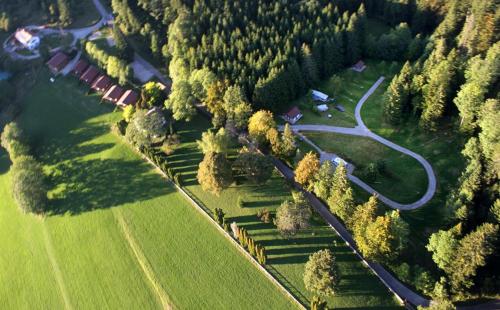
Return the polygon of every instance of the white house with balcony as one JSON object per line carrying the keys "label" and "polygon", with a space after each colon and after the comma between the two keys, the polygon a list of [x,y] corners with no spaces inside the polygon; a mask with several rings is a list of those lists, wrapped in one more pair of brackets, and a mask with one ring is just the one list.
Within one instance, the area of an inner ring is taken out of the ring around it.
{"label": "white house with balcony", "polygon": [[30,50],[35,50],[33,49],[39,48],[38,47],[40,43],[40,38],[37,36],[33,34],[28,30],[24,28],[23,28],[16,30],[15,36],[16,40],[22,45],[26,48]]}

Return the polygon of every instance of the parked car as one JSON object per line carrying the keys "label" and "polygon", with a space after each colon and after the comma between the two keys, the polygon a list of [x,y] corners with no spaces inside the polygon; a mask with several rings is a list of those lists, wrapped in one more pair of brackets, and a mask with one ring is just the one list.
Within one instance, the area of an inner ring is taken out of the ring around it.
{"label": "parked car", "polygon": [[345,108],[341,105],[339,104],[335,106],[336,109],[341,112],[345,112]]}
{"label": "parked car", "polygon": [[336,157],[332,159],[332,163],[336,165],[337,166],[341,164],[342,163],[345,165],[343,166],[347,166],[347,162],[341,158],[340,157]]}

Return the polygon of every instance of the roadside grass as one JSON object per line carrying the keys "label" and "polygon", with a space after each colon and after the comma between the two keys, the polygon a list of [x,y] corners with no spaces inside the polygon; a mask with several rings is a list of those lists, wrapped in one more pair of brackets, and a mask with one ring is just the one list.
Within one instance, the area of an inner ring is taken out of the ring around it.
{"label": "roadside grass", "polygon": [[[418,161],[411,157],[401,153],[371,139],[364,137],[359,137],[334,133],[316,132],[302,132],[305,136],[309,138],[318,146],[325,151],[336,154],[355,166],[354,174],[360,178],[379,192],[391,199],[401,203],[409,203],[417,201],[426,192],[427,186],[427,176],[425,171]],[[386,166],[386,172],[378,174],[377,178],[373,181],[364,179],[363,169],[370,163],[376,164],[379,161],[384,161]]]}
{"label": "roadside grass", "polygon": [[[416,210],[402,212],[402,216],[410,225],[412,231],[410,235],[411,240],[410,244],[412,248],[406,252],[413,253],[406,258],[410,262],[423,264],[423,261],[432,262],[430,255],[425,248],[430,234],[441,228],[446,224],[445,213],[445,203],[447,195],[455,187],[464,165],[461,151],[465,142],[464,138],[451,128],[445,127],[436,132],[429,133],[419,128],[417,120],[411,119],[399,127],[393,126],[385,121],[383,115],[383,95],[389,84],[391,79],[387,78],[365,103],[361,112],[362,118],[369,129],[383,137],[393,142],[411,150],[423,156],[432,166],[437,179],[437,191],[431,201],[424,206]],[[453,120],[448,123],[453,124]]]}
{"label": "roadside grass", "polygon": [[[312,296],[305,288],[303,282],[303,273],[305,264],[312,253],[325,248],[330,248],[337,257],[343,278],[338,295],[328,299],[329,306],[344,308],[356,307],[361,308],[397,308],[398,304],[382,284],[359,260],[347,247],[331,228],[324,223],[320,218],[316,217],[311,228],[288,239],[282,238],[273,224],[261,222],[256,215],[258,210],[267,209],[273,213],[285,199],[290,199],[290,189],[283,178],[275,171],[272,177],[267,183],[260,185],[249,184],[245,181],[240,180],[225,190],[218,196],[205,192],[201,188],[196,179],[198,165],[203,156],[197,148],[195,140],[200,139],[202,131],[207,129],[211,126],[207,120],[198,115],[189,123],[177,123],[177,129],[181,139],[181,146],[176,152],[168,157],[169,163],[177,172],[181,173],[184,186],[195,198],[209,210],[219,207],[224,210],[229,223],[236,222],[238,226],[246,228],[249,233],[259,244],[264,245],[268,254],[268,269],[294,294],[306,304]],[[239,198],[245,203],[243,208],[238,207],[237,202]]]}
{"label": "roadside grass", "polygon": [[[45,68],[38,76],[38,81],[23,99],[24,110],[18,121],[31,139],[36,154],[44,165],[52,188],[49,194],[52,214],[42,218],[22,214],[10,197],[10,182],[9,163],[5,153],[0,153],[0,192],[2,200],[0,232],[4,238],[0,266],[6,273],[6,280],[0,286],[0,298],[7,301],[8,308],[31,308],[34,304],[49,308],[64,308],[60,286],[64,287],[70,305],[76,308],[134,308],[149,309],[160,308],[159,298],[154,286],[161,286],[175,308],[227,309],[289,309],[294,307],[288,299],[229,243],[214,227],[127,145],[109,132],[109,124],[119,118],[119,113],[110,113],[110,106],[100,105],[97,95],[86,96],[75,80],[60,77],[52,84]],[[159,283],[153,284],[141,268],[144,262]],[[127,224],[129,236],[123,233],[123,222]],[[134,239],[136,246],[131,247],[130,236]],[[134,251],[140,251],[142,255],[134,255]]]}
{"label": "roadside grass", "polygon": [[[303,114],[303,117],[296,124],[318,124],[335,126],[350,127],[356,126],[356,121],[354,115],[355,108],[357,103],[368,90],[378,79],[382,75],[392,76],[399,68],[399,63],[394,63],[366,60],[367,67],[363,72],[359,73],[348,68],[337,74],[341,81],[336,90],[333,76],[326,80],[320,82],[316,89],[320,90],[336,100],[334,103],[328,103],[329,110],[325,112],[315,112],[311,109],[318,103],[312,100],[310,92],[293,102],[289,107],[298,106]],[[336,103],[344,106],[345,112],[341,112],[335,109]],[[328,118],[328,114],[332,114],[332,118]],[[280,119],[280,123],[284,122]]]}

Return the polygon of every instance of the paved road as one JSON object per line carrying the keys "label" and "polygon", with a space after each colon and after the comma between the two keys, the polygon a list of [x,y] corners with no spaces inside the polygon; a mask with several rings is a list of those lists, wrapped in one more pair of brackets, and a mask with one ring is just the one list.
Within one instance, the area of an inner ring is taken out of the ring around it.
{"label": "paved road", "polygon": [[[430,301],[417,294],[403,284],[383,267],[379,264],[371,262],[365,260],[359,252],[353,239],[349,232],[335,216],[331,214],[327,207],[314,195],[306,191],[303,191],[311,204],[322,217],[336,232],[356,254],[377,276],[384,284],[387,287],[401,298],[408,301],[414,305],[429,306]],[[294,182],[294,171],[277,159],[273,159],[275,165],[282,175],[293,183],[297,189],[302,189],[300,185]]]}
{"label": "paved road", "polygon": [[311,131],[328,132],[367,137],[372,139],[408,156],[415,158],[424,168],[426,172],[428,180],[428,185],[425,194],[418,200],[409,204],[404,204],[394,201],[379,193],[370,186],[352,174],[349,174],[349,179],[369,193],[377,193],[380,201],[393,208],[403,210],[410,210],[418,208],[424,205],[431,200],[435,193],[437,184],[434,172],[429,162],[420,155],[394,143],[374,133],[367,128],[361,117],[361,110],[363,105],[369,97],[379,86],[383,81],[385,77],[380,77],[364,95],[357,104],[355,110],[355,117],[357,122],[357,126],[350,128],[325,125],[293,125],[292,128],[295,131]]}

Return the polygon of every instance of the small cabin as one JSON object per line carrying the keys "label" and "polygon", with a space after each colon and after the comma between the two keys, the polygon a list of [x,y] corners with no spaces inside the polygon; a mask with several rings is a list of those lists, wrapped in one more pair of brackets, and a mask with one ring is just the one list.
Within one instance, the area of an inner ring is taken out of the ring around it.
{"label": "small cabin", "polygon": [[106,91],[111,84],[111,79],[107,76],[103,74],[96,79],[95,80],[91,86],[91,89],[95,90],[97,92],[102,92]]}
{"label": "small cabin", "polygon": [[297,121],[301,119],[303,115],[297,106],[295,106],[292,108],[281,117],[287,122],[291,124],[295,124]]}
{"label": "small cabin", "polygon": [[81,77],[81,76],[89,66],[88,62],[83,59],[80,59],[77,63],[72,71],[73,75],[74,75],[79,78]]}
{"label": "small cabin", "polygon": [[57,52],[54,56],[50,58],[50,59],[47,63],[47,65],[53,74],[57,74],[67,65],[69,61],[69,57],[65,54],[61,52]]}
{"label": "small cabin", "polygon": [[351,67],[351,69],[357,72],[363,72],[366,68],[366,66],[364,62],[360,60],[356,64]]}
{"label": "small cabin", "polygon": [[124,93],[124,91],[121,87],[117,85],[113,85],[107,90],[103,97],[103,99],[114,103],[117,103],[120,99]]}
{"label": "small cabin", "polygon": [[89,66],[81,76],[79,79],[87,84],[91,85],[91,84],[96,78],[99,74],[99,70],[95,67],[93,66]]}
{"label": "small cabin", "polygon": [[116,104],[119,106],[124,107],[128,105],[135,105],[138,101],[139,98],[138,93],[132,90],[127,90],[121,97]]}

